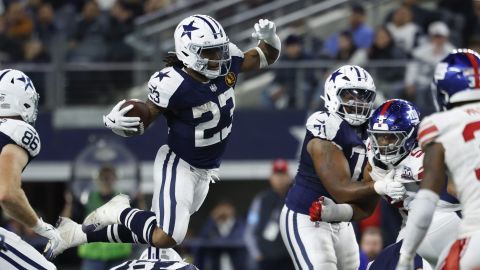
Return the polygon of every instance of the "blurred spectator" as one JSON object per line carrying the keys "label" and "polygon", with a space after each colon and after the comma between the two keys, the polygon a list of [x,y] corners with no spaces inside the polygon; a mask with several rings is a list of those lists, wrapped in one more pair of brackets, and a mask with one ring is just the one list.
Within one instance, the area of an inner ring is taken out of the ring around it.
{"label": "blurred spectator", "polygon": [[360,247],[361,249],[368,258],[368,261],[373,261],[383,249],[383,240],[382,236],[381,231],[379,228],[375,227],[370,227],[363,232],[360,243]]}
{"label": "blurred spectator", "polygon": [[[374,42],[372,46],[368,52],[368,60],[382,60],[386,61],[395,60],[406,59],[406,53],[402,49],[398,48],[394,42],[390,32],[384,27],[380,27],[377,31],[375,37]],[[405,69],[404,67],[382,67],[380,68],[371,68],[372,73],[373,73],[376,80],[376,84],[378,89],[386,89],[381,85],[388,84],[390,85],[396,82],[400,82],[403,86],[403,82]]]}
{"label": "blurred spectator", "polygon": [[[361,4],[354,4],[351,8],[351,13],[349,21],[350,25],[345,31],[350,33],[354,43],[355,47],[360,48],[367,48],[371,46],[374,36],[374,32],[372,28],[365,23],[366,16],[366,12],[364,8]],[[337,55],[341,45],[340,34],[338,33],[334,33],[325,41],[324,48],[324,52],[329,56],[333,58]]]}
{"label": "blurred spectator", "polygon": [[81,15],[76,24],[72,34],[69,39],[69,60],[76,62],[104,61],[106,59],[107,49],[107,45],[105,38],[107,31],[107,23],[101,15],[98,4],[94,0],[85,1]]}
{"label": "blurred spectator", "polygon": [[144,14],[149,14],[161,9],[162,9],[170,5],[171,0],[146,0],[144,4]]}
{"label": "blurred spectator", "polygon": [[0,62],[8,62],[17,61],[22,58],[22,50],[20,41],[13,40],[8,37],[7,32],[6,20],[5,16],[0,16]]}
{"label": "blurred spectator", "polygon": [[[90,243],[79,246],[78,250],[78,255],[83,258],[82,265],[82,270],[107,270],[125,260],[132,252],[132,248],[131,244],[117,243]],[[82,218],[110,200],[119,193],[114,190],[114,188],[117,177],[115,169],[109,166],[102,166],[99,171],[96,180],[96,190],[91,191],[88,195],[88,199],[83,209],[83,213]],[[76,214],[74,212],[81,209],[73,209],[73,205],[74,203],[71,195],[68,195],[66,199],[66,205],[62,214],[68,217]]]}
{"label": "blurred spectator", "polygon": [[[428,27],[431,23],[442,19],[442,13],[434,10],[428,9],[422,7],[418,4],[419,0],[402,0],[402,6],[407,8],[411,11],[412,15],[412,21],[421,28],[422,32],[427,32]],[[386,16],[386,21],[389,22],[392,20],[394,12],[392,12]]]}
{"label": "blurred spectator", "polygon": [[[282,68],[275,70],[275,84],[264,92],[265,98],[265,104],[270,107],[278,109],[291,108],[295,108],[298,102],[297,97],[298,91],[302,91],[306,98],[311,95],[316,83],[315,77],[312,69]],[[284,40],[285,48],[281,50],[283,53],[280,58],[280,61],[291,61],[308,60],[312,58],[304,51],[302,37],[295,35],[290,35]],[[296,84],[301,81],[300,85]]]}
{"label": "blurred spectator", "polygon": [[248,251],[250,255],[255,261],[257,270],[283,270],[281,269],[289,270],[294,268],[293,264],[287,250],[284,245],[280,234],[278,222],[286,194],[291,184],[292,180],[288,172],[288,164],[285,160],[280,159],[273,161],[272,169],[272,173],[269,180],[271,188],[256,195],[252,203],[249,211],[245,236]]}
{"label": "blurred spectator", "polygon": [[421,33],[421,29],[412,20],[412,12],[408,7],[402,6],[397,9],[393,14],[392,21],[387,23],[386,27],[392,35],[393,39],[395,42],[396,46],[404,50],[405,52],[410,53],[418,44]]}
{"label": "blurred spectator", "polygon": [[124,39],[126,35],[133,31],[133,17],[134,15],[132,9],[129,9],[128,5],[125,0],[117,0],[113,5],[110,12],[109,29],[106,35],[109,50],[107,58],[108,61],[117,62],[125,62],[133,60],[133,50],[130,46],[125,43]]}
{"label": "blurred spectator", "polygon": [[245,229],[244,221],[236,215],[236,211],[234,206],[229,200],[221,200],[212,211],[210,217],[205,224],[199,234],[199,238],[203,240],[207,243],[207,247],[202,247],[197,250],[195,257],[195,263],[199,269],[222,270],[241,270],[245,269],[245,252],[244,248],[237,248],[243,245],[243,237]]}
{"label": "blurred spectator", "polygon": [[23,4],[20,2],[13,2],[7,7],[6,18],[6,29],[7,35],[10,39],[23,41],[29,38],[33,32],[33,20],[29,14],[26,11]]}
{"label": "blurred spectator", "polygon": [[340,61],[345,62],[351,65],[362,65],[366,63],[367,53],[366,49],[357,48],[353,40],[353,38],[350,32],[345,31],[340,34],[339,39],[339,49],[334,59]]}
{"label": "blurred spectator", "polygon": [[48,52],[46,51],[44,46],[41,42],[41,41],[34,39],[30,39],[24,43],[23,48],[24,57],[23,60],[27,62],[40,63],[50,62],[50,56]]}
{"label": "blurred spectator", "polygon": [[434,71],[435,65],[455,48],[449,41],[449,28],[444,22],[435,22],[430,25],[429,30],[429,41],[415,49],[412,54],[413,59],[407,66],[405,81],[406,88],[405,93],[405,98],[416,103],[424,113],[433,111],[430,93],[430,86]]}
{"label": "blurred spectator", "polygon": [[50,3],[44,3],[39,6],[37,12],[35,30],[36,37],[44,44],[48,47],[53,44],[55,39],[55,35],[58,33],[59,29],[55,21],[55,13],[53,8]]}

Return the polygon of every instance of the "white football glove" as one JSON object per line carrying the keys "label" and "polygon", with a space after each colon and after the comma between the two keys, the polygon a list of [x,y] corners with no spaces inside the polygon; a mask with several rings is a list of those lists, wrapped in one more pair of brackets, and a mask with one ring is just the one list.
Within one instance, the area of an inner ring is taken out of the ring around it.
{"label": "white football glove", "polygon": [[351,206],[347,204],[337,204],[331,199],[327,197],[323,197],[322,206],[321,217],[322,221],[327,222],[350,222],[353,215],[353,210]]}
{"label": "white football glove", "polygon": [[110,113],[102,118],[105,126],[113,131],[114,133],[123,137],[127,137],[138,134],[139,135],[144,132],[141,127],[139,131],[136,127],[140,125],[140,117],[128,117],[124,115],[129,112],[133,107],[133,105],[129,105],[124,108],[120,109],[120,108],[127,100],[122,100],[114,106]]}
{"label": "white football glove", "polygon": [[410,256],[406,256],[405,254],[400,253],[400,257],[397,265],[396,270],[414,270],[414,265],[413,260]]}
{"label": "white football glove", "polygon": [[384,180],[376,181],[374,184],[374,188],[376,192],[380,195],[386,195],[393,199],[392,203],[394,203],[402,200],[406,194],[406,190],[402,183],[397,182],[393,181],[393,177],[395,172],[395,170],[391,170],[383,179]]}
{"label": "white football glove", "polygon": [[44,256],[49,260],[54,258],[53,254],[53,250],[63,241],[64,241],[61,237],[59,232],[55,227],[50,224],[46,223],[40,218],[39,220],[38,218],[37,224],[31,229],[36,233],[48,239],[49,239],[49,245],[48,243],[47,248],[44,252]]}
{"label": "white football glove", "polygon": [[277,34],[276,33],[276,26],[274,22],[270,21],[267,19],[260,19],[259,22],[254,25],[254,32],[252,33],[252,37],[260,41],[262,40],[276,49],[280,51],[281,46],[281,42]]}

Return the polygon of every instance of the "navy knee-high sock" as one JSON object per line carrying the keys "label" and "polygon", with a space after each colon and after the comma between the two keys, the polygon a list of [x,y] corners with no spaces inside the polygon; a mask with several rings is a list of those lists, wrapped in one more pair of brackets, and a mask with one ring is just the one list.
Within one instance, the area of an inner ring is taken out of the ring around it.
{"label": "navy knee-high sock", "polygon": [[134,233],[126,227],[120,224],[113,224],[115,225],[110,225],[98,231],[92,232],[87,233],[87,243],[96,242],[102,242],[123,243],[136,243],[147,244],[147,242],[140,238]]}
{"label": "navy knee-high sock", "polygon": [[137,236],[139,240],[145,241],[147,243],[152,244],[152,239],[153,233],[157,224],[155,213],[150,211],[145,211],[133,208],[128,208],[123,210],[120,216],[120,222],[127,228]]}

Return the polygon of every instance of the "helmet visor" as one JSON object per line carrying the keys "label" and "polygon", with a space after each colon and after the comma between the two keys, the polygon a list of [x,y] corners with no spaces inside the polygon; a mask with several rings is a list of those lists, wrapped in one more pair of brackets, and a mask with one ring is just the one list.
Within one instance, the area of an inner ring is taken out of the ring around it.
{"label": "helmet visor", "polygon": [[222,44],[210,46],[206,46],[198,47],[197,53],[199,58],[198,63],[201,72],[210,75],[221,76],[226,75],[229,71],[231,62],[231,58],[229,50],[229,43],[227,42]]}
{"label": "helmet visor", "polygon": [[375,92],[370,90],[364,89],[341,89],[338,94],[339,101],[343,108],[343,113],[352,117],[356,117],[364,119],[369,118],[375,96]]}
{"label": "helmet visor", "polygon": [[372,147],[374,152],[375,158],[383,162],[392,164],[396,162],[403,157],[406,153],[405,144],[408,134],[404,131],[386,131],[370,130],[369,128],[368,132],[371,142]]}

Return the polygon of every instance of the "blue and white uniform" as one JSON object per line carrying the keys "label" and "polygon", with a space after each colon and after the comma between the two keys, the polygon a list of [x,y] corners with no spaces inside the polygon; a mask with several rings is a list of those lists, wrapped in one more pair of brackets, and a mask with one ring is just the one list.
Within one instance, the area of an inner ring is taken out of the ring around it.
{"label": "blue and white uniform", "polygon": [[[4,270],[15,269],[40,270],[51,269],[55,269],[57,268],[34,248],[24,241],[17,235],[0,227],[0,235],[4,236],[3,245],[5,249],[0,250],[0,269]],[[11,144],[17,145],[26,150],[30,161],[39,154],[41,147],[41,143],[38,134],[34,128],[26,122],[18,120],[4,118],[0,118],[0,152],[6,145]]]}
{"label": "blue and white uniform", "polygon": [[[459,213],[461,207],[457,199],[447,192],[447,182],[440,195],[440,200],[435,211],[431,225],[424,240],[417,251],[417,253],[434,267],[443,249],[449,244],[454,241],[460,221]],[[405,232],[404,228],[408,218],[408,210],[412,207],[411,203],[420,187],[420,183],[423,178],[423,163],[424,153],[418,146],[394,165],[387,165],[374,159],[374,154],[370,146],[368,149],[368,158],[373,170],[377,173],[386,175],[392,170],[394,170],[394,180],[403,184],[407,191],[404,200],[393,205],[398,208],[399,212],[403,219],[402,223],[402,227],[397,238],[397,243],[405,237]],[[393,256],[390,261],[398,261],[399,253],[388,252],[389,256]],[[387,262],[387,257],[382,259]],[[382,268],[373,268],[377,270]],[[388,197],[384,199],[390,200]]]}
{"label": "blue and white uniform", "polygon": [[294,262],[296,269],[320,269],[324,270],[335,269],[359,269],[359,250],[351,223],[347,222],[336,223],[318,222],[311,222],[309,218],[309,206],[322,195],[335,200],[328,192],[315,172],[313,162],[306,148],[311,139],[317,138],[331,142],[342,150],[349,165],[353,181],[360,181],[363,176],[362,172],[367,162],[366,147],[367,134],[365,125],[353,127],[336,114],[323,111],[319,111],[310,116],[306,124],[307,132],[303,144],[299,166],[295,181],[286,198],[286,203],[282,211],[280,219],[280,226],[283,240]]}
{"label": "blue and white uniform", "polygon": [[235,106],[234,89],[243,60],[243,53],[234,44],[230,43],[231,66],[227,75],[215,78],[206,83],[199,82],[187,74],[185,70],[175,67],[167,67],[152,75],[148,83],[149,93],[148,99],[158,106],[167,110],[163,113],[167,119],[168,131],[168,143],[160,148],[157,154],[154,165],[154,180],[155,186],[152,209],[156,214],[157,224],[161,228],[179,244],[183,241],[188,225],[190,216],[200,208],[208,192],[210,180],[217,178],[217,170],[220,165],[229,137],[232,127],[233,114]]}

